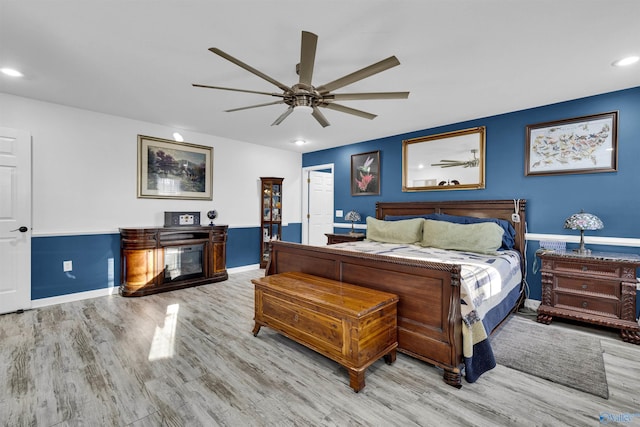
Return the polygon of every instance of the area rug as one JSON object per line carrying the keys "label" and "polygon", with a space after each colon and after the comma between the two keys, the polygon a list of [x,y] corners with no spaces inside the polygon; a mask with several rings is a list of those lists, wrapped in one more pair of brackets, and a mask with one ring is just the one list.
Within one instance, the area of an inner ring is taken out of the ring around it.
{"label": "area rug", "polygon": [[600,340],[567,328],[537,323],[534,319],[514,314],[502,327],[491,336],[491,343],[497,363],[507,367],[607,399],[609,394]]}

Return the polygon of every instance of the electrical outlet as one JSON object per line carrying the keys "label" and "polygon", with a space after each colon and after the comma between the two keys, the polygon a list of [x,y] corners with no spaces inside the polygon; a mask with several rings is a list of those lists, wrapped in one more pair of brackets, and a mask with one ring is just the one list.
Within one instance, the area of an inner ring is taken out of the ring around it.
{"label": "electrical outlet", "polygon": [[639,291],[640,291],[640,277],[638,278],[637,279],[636,290]]}
{"label": "electrical outlet", "polygon": [[72,271],[73,267],[72,266],[72,261],[70,260],[66,261],[63,261],[63,272],[68,272]]}
{"label": "electrical outlet", "polygon": [[342,218],[343,216],[343,210],[336,210],[335,213],[336,218]]}

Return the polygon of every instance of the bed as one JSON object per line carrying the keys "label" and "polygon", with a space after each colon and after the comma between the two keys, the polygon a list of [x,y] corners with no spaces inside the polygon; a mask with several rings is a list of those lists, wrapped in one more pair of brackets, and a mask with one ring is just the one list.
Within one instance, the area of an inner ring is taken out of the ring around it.
{"label": "bed", "polygon": [[462,377],[473,383],[480,375],[496,366],[488,336],[520,303],[523,296],[521,279],[524,275],[526,200],[515,200],[397,202],[377,202],[376,207],[376,219],[367,220],[369,226],[368,235],[373,233],[372,224],[395,227],[392,220],[409,224],[411,217],[428,217],[423,224],[445,226],[439,221],[432,221],[430,214],[464,218],[478,218],[492,222],[508,223],[513,229],[512,250],[494,252],[486,256],[506,257],[515,262],[520,275],[516,286],[505,294],[499,302],[494,301],[477,322],[470,321],[469,304],[463,298],[468,292],[469,285],[464,277],[469,268],[461,257],[465,251],[450,251],[450,259],[434,261],[431,255],[407,258],[396,254],[385,245],[398,242],[373,242],[366,239],[359,248],[355,243],[350,243],[320,247],[280,241],[272,241],[270,261],[265,274],[269,275],[291,271],[302,272],[393,293],[399,296],[398,313],[398,350],[443,369],[443,378],[446,383],[459,388],[462,384]]}

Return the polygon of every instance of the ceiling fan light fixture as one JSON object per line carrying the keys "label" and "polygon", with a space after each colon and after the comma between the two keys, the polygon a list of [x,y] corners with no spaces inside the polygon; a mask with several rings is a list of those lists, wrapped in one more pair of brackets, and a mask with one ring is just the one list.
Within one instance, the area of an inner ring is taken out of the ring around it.
{"label": "ceiling fan light fixture", "polygon": [[298,105],[294,107],[294,112],[299,113],[311,114],[313,112],[313,108],[311,106],[307,105]]}

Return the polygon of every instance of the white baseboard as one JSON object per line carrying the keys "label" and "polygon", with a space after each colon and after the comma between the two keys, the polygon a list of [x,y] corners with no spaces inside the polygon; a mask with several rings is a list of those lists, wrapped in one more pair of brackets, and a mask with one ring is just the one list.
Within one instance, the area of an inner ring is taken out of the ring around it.
{"label": "white baseboard", "polygon": [[[75,293],[52,297],[33,300],[31,302],[31,307],[32,309],[65,303],[106,296],[118,294],[119,286],[95,290]],[[260,268],[259,264],[253,264],[229,269],[227,270],[229,274],[237,273],[255,270]]]}
{"label": "white baseboard", "polygon": [[228,274],[231,274],[243,272],[255,270],[260,268],[260,264],[254,264],[250,265],[247,265],[233,268],[227,269]]}
{"label": "white baseboard", "polygon": [[71,302],[116,294],[118,293],[118,287],[107,288],[89,291],[69,294],[53,297],[31,300],[31,308],[40,308],[58,304]]}

